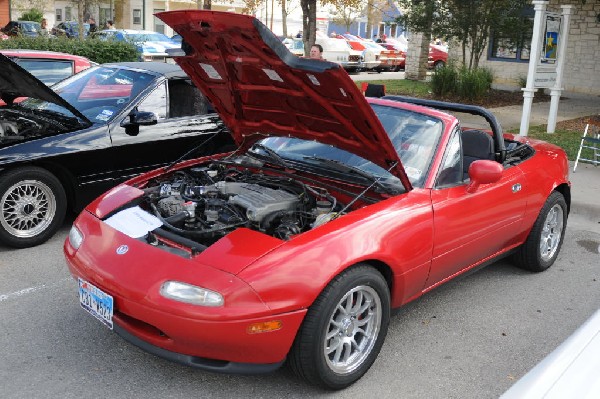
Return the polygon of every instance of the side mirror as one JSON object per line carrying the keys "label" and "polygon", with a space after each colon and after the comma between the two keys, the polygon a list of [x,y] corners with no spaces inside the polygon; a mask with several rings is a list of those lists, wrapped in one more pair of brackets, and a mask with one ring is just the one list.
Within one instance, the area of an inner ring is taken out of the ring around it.
{"label": "side mirror", "polygon": [[152,112],[139,111],[135,107],[129,114],[127,118],[120,122],[120,126],[125,128],[127,134],[131,136],[137,136],[139,133],[139,126],[146,126],[153,125],[157,124],[157,116]]}
{"label": "side mirror", "polygon": [[497,162],[489,160],[476,160],[469,167],[468,173],[470,180],[470,182],[467,188],[467,192],[471,193],[476,191],[481,184],[489,184],[497,182],[501,179],[503,172],[503,166]]}

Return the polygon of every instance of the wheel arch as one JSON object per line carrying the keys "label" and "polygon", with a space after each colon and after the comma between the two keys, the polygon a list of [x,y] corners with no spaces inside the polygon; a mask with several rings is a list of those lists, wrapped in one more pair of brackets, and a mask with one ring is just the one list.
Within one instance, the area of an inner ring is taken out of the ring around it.
{"label": "wheel arch", "polygon": [[571,190],[568,184],[564,183],[563,183],[555,187],[554,191],[556,191],[562,194],[564,198],[567,205],[567,213],[570,213],[571,205]]}
{"label": "wheel arch", "polygon": [[55,176],[59,181],[65,192],[67,200],[67,210],[73,210],[76,202],[76,195],[74,187],[75,183],[75,180],[72,174],[65,168],[57,164],[49,162],[29,162],[25,163],[20,163],[8,165],[0,169],[0,176],[12,170],[29,167],[36,167],[45,170]]}

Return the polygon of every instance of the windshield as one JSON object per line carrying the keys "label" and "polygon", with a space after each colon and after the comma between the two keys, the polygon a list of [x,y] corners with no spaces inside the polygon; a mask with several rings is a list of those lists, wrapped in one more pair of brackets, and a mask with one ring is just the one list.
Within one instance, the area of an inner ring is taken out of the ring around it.
{"label": "windshield", "polygon": [[[421,114],[397,108],[377,105],[372,105],[383,126],[388,134],[399,156],[412,185],[416,187],[422,187],[430,167],[437,146],[443,131],[443,125],[440,120]],[[272,137],[262,140],[261,144],[275,151],[283,160],[307,163],[311,163],[316,159],[328,159],[350,167],[358,169],[371,175],[375,178],[381,178],[381,183],[398,187],[402,187],[400,180],[384,169],[370,161],[353,154],[329,145],[322,144],[317,142],[285,137]],[[322,164],[327,167],[331,169],[331,165]]]}
{"label": "windshield", "polygon": [[[136,96],[154,80],[155,76],[143,72],[113,67],[98,66],[90,68],[78,74],[64,80],[53,86],[52,89],[75,108],[89,119],[93,124],[103,124],[109,122],[119,114]],[[24,107],[31,109],[48,109],[68,115],[72,115],[64,107],[37,99],[30,98],[19,104]]]}
{"label": "windshield", "polygon": [[21,22],[20,24],[22,32],[38,32],[40,29],[40,24],[36,22]]}
{"label": "windshield", "polygon": [[158,33],[144,33],[142,34],[129,34],[125,35],[126,39],[133,42],[173,42],[170,38],[165,35]]}

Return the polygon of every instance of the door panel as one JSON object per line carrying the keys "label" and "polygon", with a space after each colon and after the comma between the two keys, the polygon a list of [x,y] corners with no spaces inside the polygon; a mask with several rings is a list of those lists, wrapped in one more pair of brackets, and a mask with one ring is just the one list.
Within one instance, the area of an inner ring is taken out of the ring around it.
{"label": "door panel", "polygon": [[526,205],[526,182],[522,172],[517,166],[504,170],[501,180],[493,184],[481,185],[474,193],[467,193],[467,184],[454,187],[436,190],[432,190],[432,200],[434,215],[434,243],[432,267],[427,286],[433,285],[469,266],[511,245],[520,228]]}

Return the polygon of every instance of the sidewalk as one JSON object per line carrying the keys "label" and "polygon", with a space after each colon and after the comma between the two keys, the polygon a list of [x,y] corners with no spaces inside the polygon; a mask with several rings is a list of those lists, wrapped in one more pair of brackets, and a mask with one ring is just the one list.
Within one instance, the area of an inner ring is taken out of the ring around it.
{"label": "sidewalk", "polygon": [[[596,114],[600,114],[600,96],[582,94],[578,93],[564,92],[559,102],[557,117],[557,122]],[[499,120],[504,130],[515,129],[520,128],[523,105],[516,105],[489,109]],[[550,106],[550,102],[542,102],[538,103],[533,103],[531,111],[530,126],[541,125],[547,124]]]}

